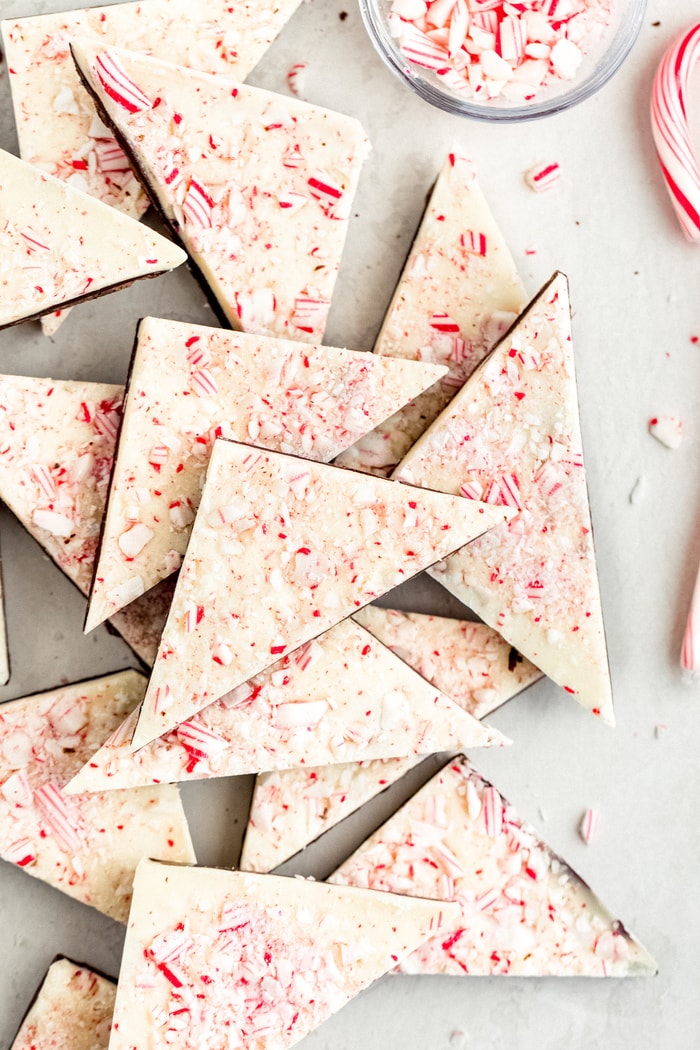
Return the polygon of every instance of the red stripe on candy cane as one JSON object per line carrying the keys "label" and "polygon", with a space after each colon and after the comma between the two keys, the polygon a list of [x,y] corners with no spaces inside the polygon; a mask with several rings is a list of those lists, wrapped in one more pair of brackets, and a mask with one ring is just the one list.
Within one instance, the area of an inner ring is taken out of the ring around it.
{"label": "red stripe on candy cane", "polygon": [[139,87],[128,76],[124,68],[116,57],[106,50],[96,57],[96,73],[107,95],[131,114],[151,108],[151,101]]}

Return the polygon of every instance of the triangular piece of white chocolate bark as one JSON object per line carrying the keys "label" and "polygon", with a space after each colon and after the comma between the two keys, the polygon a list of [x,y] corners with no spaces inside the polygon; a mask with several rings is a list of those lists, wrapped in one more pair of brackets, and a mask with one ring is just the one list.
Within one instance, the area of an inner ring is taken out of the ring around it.
{"label": "triangular piece of white chocolate bark", "polygon": [[[148,207],[148,200],[113,134],[97,116],[93,102],[80,81],[69,48],[70,38],[77,35],[110,45],[128,41],[130,49],[211,73],[226,73],[244,79],[296,9],[300,0],[276,0],[274,5],[257,1],[233,4],[228,0],[141,0],[92,8],[6,20],[1,25],[21,159],[138,219]],[[41,319],[45,334],[53,335],[68,311],[64,310]]]}
{"label": "triangular piece of white chocolate bark", "polygon": [[455,906],[302,880],[222,870],[159,864],[146,861],[139,867],[120,973],[110,1049],[121,1050],[147,1045],[153,1050],[166,1050],[169,1046],[248,1047],[258,1050],[282,1050],[291,1047],[427,939],[433,931],[454,922]]}
{"label": "triangular piece of white chocolate bark", "polygon": [[399,779],[421,760],[414,757],[354,762],[328,766],[271,771],[257,776],[239,866],[243,870],[266,873],[282,864]]}
{"label": "triangular piece of white chocolate bark", "polygon": [[512,515],[510,508],[498,508],[219,439],[214,443],[200,505],[133,740],[134,749],[145,745],[382,594]]}
{"label": "triangular piece of white chocolate bark", "polygon": [[[121,415],[123,387],[115,385],[0,375],[0,497],[32,536],[83,594],[88,594]],[[115,616],[110,622],[147,665],[153,663],[173,592],[173,581],[166,581]]]}
{"label": "triangular piece of white chocolate bark", "polygon": [[116,48],[76,39],[71,45],[81,76],[139,172],[141,181],[189,253],[221,314],[232,327],[248,332],[293,338],[313,343],[322,339],[360,171],[369,145],[357,120],[291,98],[247,86],[226,77],[200,73]]}
{"label": "triangular piece of white chocolate bark", "polygon": [[0,685],[4,685],[9,681],[10,675],[10,666],[6,627],[5,610],[4,585],[1,555],[0,556]]}
{"label": "triangular piece of white chocolate bark", "polygon": [[86,967],[61,957],[50,966],[35,999],[25,1017],[10,1050],[51,1050],[68,1047],[72,1050],[107,1050],[116,996],[116,983]]}
{"label": "triangular piece of white chocolate bark", "polygon": [[557,273],[537,296],[517,324],[479,368],[448,407],[404,459],[395,473],[397,479],[511,507],[519,513],[509,522],[433,569],[432,575],[551,678],[607,724],[615,724],[579,421],[567,279]]}
{"label": "triangular piece of white chocolate bark", "polygon": [[[415,670],[476,718],[482,718],[543,676],[541,672],[521,657],[493,629],[479,623],[398,611],[369,605],[352,616]],[[257,776],[240,866],[246,870],[267,871],[278,866],[386,788],[416,764],[417,758],[391,759],[274,771]]]}
{"label": "triangular piece of white chocolate bark", "polygon": [[211,445],[217,435],[320,461],[329,461],[361,435],[434,382],[444,368],[415,362],[392,361],[357,351],[316,346],[147,317],[139,326],[95,572],[86,625],[87,632],[174,571],[184,553],[199,500]]}
{"label": "triangular piece of white chocolate bark", "polygon": [[542,677],[542,672],[523,657],[493,629],[482,623],[416,613],[409,613],[370,605],[354,614],[354,618],[423,677],[445,693],[464,710],[481,720]]}
{"label": "triangular piece of white chocolate bark", "polygon": [[331,876],[330,882],[460,901],[461,916],[451,931],[432,939],[401,965],[402,972],[416,974],[627,977],[653,975],[657,969],[653,959],[610,913],[575,872],[544,843],[500,794],[462,759],[454,761],[437,774]]}
{"label": "triangular piece of white chocolate bark", "polygon": [[387,477],[420,436],[447,405],[474,369],[526,305],[527,298],[515,264],[475,177],[472,162],[457,153],[450,153],[436,182],[376,342],[375,353],[398,358],[428,360],[447,365],[450,374],[340,456],[337,464]]}
{"label": "triangular piece of white chocolate bark", "polygon": [[493,746],[507,742],[499,733],[467,715],[358,624],[348,618],[177,727],[134,753],[129,746],[137,712],[114,738],[106,742],[71,783],[68,790],[81,792],[252,773],[264,770],[347,761],[351,759],[419,755],[468,747]]}
{"label": "triangular piece of white chocolate bark", "polygon": [[145,679],[135,671],[126,671],[2,704],[0,735],[0,856],[67,894],[122,922],[127,920],[133,875],[142,856],[190,863],[194,859],[187,824],[176,787],[168,785],[99,794],[66,796],[63,788],[144,694]]}
{"label": "triangular piece of white chocolate bark", "polygon": [[178,246],[141,224],[103,203],[44,173],[4,151],[0,151],[0,270],[2,274],[2,297],[0,301],[0,329],[48,313],[57,307],[92,298],[126,286],[141,278],[157,276],[180,265],[187,258]]}

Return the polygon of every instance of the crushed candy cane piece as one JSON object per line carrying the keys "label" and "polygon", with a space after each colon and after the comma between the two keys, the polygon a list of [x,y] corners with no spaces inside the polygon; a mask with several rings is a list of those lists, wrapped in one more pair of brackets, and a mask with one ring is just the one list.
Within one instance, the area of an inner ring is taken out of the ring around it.
{"label": "crushed candy cane piece", "polygon": [[508,3],[503,0],[437,0],[428,4],[422,0],[393,0],[388,17],[391,33],[403,59],[434,74],[429,80],[450,86],[457,98],[469,98],[485,103],[501,99],[527,104],[538,100],[542,91],[575,79],[585,55],[606,45],[616,25],[609,0],[573,0],[569,2]]}
{"label": "crushed candy cane piece", "polygon": [[525,180],[530,188],[537,192],[545,191],[551,188],[561,177],[561,169],[558,162],[550,162],[545,164],[536,166],[528,170],[525,174]]}
{"label": "crushed candy cane piece", "polygon": [[598,811],[592,808],[587,808],[580,821],[579,828],[579,833],[583,841],[587,844],[589,844],[597,832],[599,821],[599,815]]}
{"label": "crushed candy cane piece", "polygon": [[308,72],[307,64],[299,62],[292,65],[287,74],[287,83],[290,90],[295,96],[303,96]]}
{"label": "crushed candy cane piece", "polygon": [[673,450],[677,449],[681,445],[684,438],[684,430],[682,421],[673,416],[667,415],[659,415],[650,419],[649,424],[649,433],[658,441],[666,447]]}

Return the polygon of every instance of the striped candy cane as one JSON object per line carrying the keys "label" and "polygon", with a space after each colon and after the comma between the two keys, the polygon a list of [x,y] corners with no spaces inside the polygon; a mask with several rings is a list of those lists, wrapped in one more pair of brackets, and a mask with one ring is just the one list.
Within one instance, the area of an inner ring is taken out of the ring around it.
{"label": "striped candy cane", "polygon": [[663,57],[653,84],[651,103],[651,125],[657,153],[670,197],[685,235],[692,242],[700,242],[700,168],[692,146],[687,118],[686,95],[693,71],[700,57],[700,22],[676,40]]}

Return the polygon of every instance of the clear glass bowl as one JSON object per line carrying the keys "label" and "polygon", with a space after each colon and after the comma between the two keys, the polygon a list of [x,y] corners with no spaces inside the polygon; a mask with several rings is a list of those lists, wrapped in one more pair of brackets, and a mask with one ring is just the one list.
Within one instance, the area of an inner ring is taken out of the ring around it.
{"label": "clear glass bowl", "polygon": [[587,99],[597,91],[613,76],[629,53],[639,34],[646,6],[646,0],[611,0],[611,15],[608,26],[590,41],[574,80],[554,79],[536,90],[530,100],[515,100],[504,95],[493,98],[476,98],[473,94],[449,89],[441,76],[412,62],[402,53],[392,32],[390,16],[393,0],[359,0],[362,17],[372,42],[388,67],[428,103],[448,112],[482,120],[505,123],[529,120],[561,112]]}

